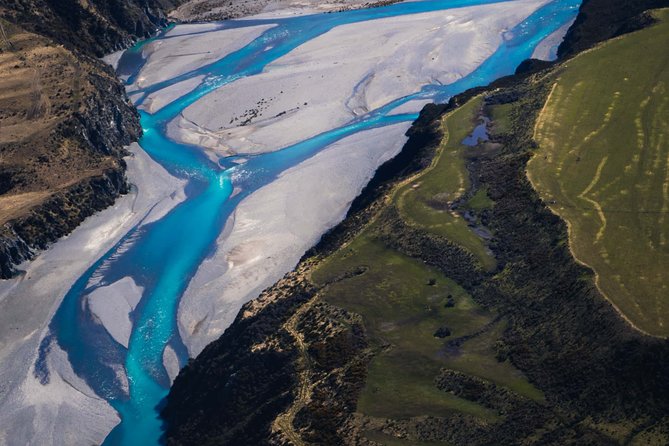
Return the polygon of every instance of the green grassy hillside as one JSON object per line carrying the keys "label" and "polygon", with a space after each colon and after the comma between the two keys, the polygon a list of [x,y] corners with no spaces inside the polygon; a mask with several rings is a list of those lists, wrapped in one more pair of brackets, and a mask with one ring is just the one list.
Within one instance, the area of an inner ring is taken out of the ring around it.
{"label": "green grassy hillside", "polygon": [[645,332],[659,336],[669,336],[669,181],[669,50],[669,10],[657,12],[660,24],[609,42],[570,61],[557,73],[550,96],[536,124],[535,138],[541,147],[528,165],[529,177],[551,209],[567,221],[570,229],[570,244],[576,258],[594,269],[600,289],[631,323]]}
{"label": "green grassy hillside", "polygon": [[[484,240],[475,233],[464,218],[454,210],[454,203],[462,199],[471,185],[470,180],[465,164],[465,155],[473,150],[461,143],[471,132],[475,124],[477,116],[482,106],[482,98],[480,97],[469,102],[454,114],[443,121],[443,130],[445,137],[439,149],[438,156],[430,167],[396,193],[395,203],[403,218],[409,223],[420,227],[432,233],[452,239],[476,256],[486,269],[494,269],[495,260],[487,248]],[[480,189],[465,206],[478,211],[492,207],[492,202],[487,198],[485,189]]]}
{"label": "green grassy hillside", "polygon": [[[437,269],[401,253],[386,238],[388,220],[400,219],[404,224],[449,240],[462,248],[486,269],[494,268],[495,262],[484,243],[458,212],[450,209],[458,199],[463,202],[461,212],[489,209],[493,204],[483,188],[473,193],[466,165],[468,155],[480,152],[459,143],[473,130],[482,107],[482,97],[477,97],[442,119],[443,140],[432,166],[405,182],[391,197],[388,206],[400,212],[383,213],[346,246],[324,261],[311,277],[314,283],[325,290],[320,295],[326,302],[362,316],[374,353],[358,404],[358,411],[368,417],[383,419],[408,419],[427,416],[440,417],[450,413],[468,414],[485,424],[499,422],[499,412],[473,398],[464,398],[437,386],[436,382],[444,370],[453,370],[490,382],[522,398],[541,401],[543,394],[529,383],[522,373],[507,361],[499,360],[494,346],[506,323],[495,314],[480,307],[464,289]],[[443,338],[436,335],[440,328],[446,328],[451,333]],[[378,440],[379,432],[371,430],[366,437]],[[395,237],[403,237],[395,231],[391,231]]]}

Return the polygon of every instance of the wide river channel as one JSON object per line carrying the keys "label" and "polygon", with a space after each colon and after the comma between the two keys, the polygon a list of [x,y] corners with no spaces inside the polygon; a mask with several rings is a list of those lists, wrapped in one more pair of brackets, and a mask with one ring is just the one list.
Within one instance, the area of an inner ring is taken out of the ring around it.
{"label": "wide river channel", "polygon": [[[200,148],[177,143],[166,137],[166,126],[188,106],[219,87],[262,72],[267,65],[298,47],[338,26],[390,17],[496,3],[492,0],[422,0],[375,8],[333,13],[260,20],[238,20],[225,22],[222,27],[242,27],[269,24],[276,25],[242,48],[208,65],[152,86],[134,97],[137,106],[150,93],[191,78],[206,76],[198,87],[152,114],[140,112],[144,133],[139,145],[157,162],[173,175],[187,180],[186,199],[158,221],[131,229],[120,242],[92,265],[69,290],[50,325],[52,335],[42,343],[45,351],[49,342],[56,341],[67,354],[74,370],[99,395],[108,401],[120,415],[122,421],[106,438],[104,445],[159,445],[162,431],[158,410],[169,389],[170,380],[163,364],[163,352],[168,345],[176,351],[182,367],[189,358],[179,335],[176,320],[179,301],[199,265],[210,255],[227,219],[245,197],[276,179],[280,173],[300,163],[341,139],[361,131],[415,120],[418,115],[392,112],[411,100],[422,99],[443,102],[468,88],[485,85],[502,76],[512,74],[520,62],[530,57],[539,43],[575,17],[582,0],[555,0],[543,6],[508,33],[500,47],[472,73],[449,85],[427,85],[411,96],[401,97],[346,124],[280,150],[249,157],[241,165],[233,156],[214,163]],[[90,315],[83,299],[97,287],[114,282],[125,277],[132,277],[143,290],[142,299],[132,314],[133,328],[127,349],[115,341]],[[141,43],[126,51],[120,62],[119,71],[129,76],[129,84],[143,64]],[[127,382],[119,377],[119,367],[125,367]],[[151,40],[170,38],[163,34]]]}

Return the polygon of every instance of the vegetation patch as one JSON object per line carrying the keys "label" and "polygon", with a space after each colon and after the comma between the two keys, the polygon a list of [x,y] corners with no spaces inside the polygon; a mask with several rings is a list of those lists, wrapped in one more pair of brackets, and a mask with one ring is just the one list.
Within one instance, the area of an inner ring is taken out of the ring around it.
{"label": "vegetation patch", "polygon": [[450,446],[446,443],[437,441],[433,442],[432,441],[428,442],[419,441],[402,438],[398,438],[394,436],[377,431],[370,430],[364,433],[364,435],[367,439],[386,446]]}
{"label": "vegetation patch", "polygon": [[[499,353],[495,342],[501,337],[505,324],[499,316],[480,307],[463,288],[437,268],[399,251],[394,240],[411,240],[411,233],[403,234],[401,225],[388,228],[388,215],[382,214],[350,242],[322,262],[310,277],[316,286],[324,288],[319,295],[327,303],[362,316],[373,357],[368,367],[367,378],[358,400],[357,411],[369,417],[402,420],[425,416],[442,417],[458,412],[476,418],[484,425],[501,421],[497,409],[440,389],[436,384],[437,377],[445,370],[456,370],[496,384],[525,399],[543,401],[543,394],[528,382],[525,376]],[[397,190],[389,206],[404,209],[396,214],[408,224],[467,249],[473,246],[480,256],[474,256],[490,269],[496,265],[481,237],[472,230],[471,224],[456,211],[446,212],[434,205],[435,196],[443,195],[446,205],[459,199],[467,212],[489,209],[494,205],[484,186],[472,193],[470,176],[463,151],[473,149],[456,143],[452,149],[444,142],[430,169]],[[444,119],[443,127],[454,140],[461,140],[472,130],[483,99],[476,98]],[[445,229],[448,221],[459,230]],[[419,181],[422,187],[412,187]],[[396,444],[404,444],[400,438]]]}
{"label": "vegetation patch", "polygon": [[430,166],[397,191],[395,195],[395,203],[403,220],[410,224],[415,225],[431,233],[445,237],[472,253],[486,269],[493,270],[496,264],[493,256],[487,248],[484,238],[472,228],[472,222],[463,217],[462,213],[468,210],[480,210],[492,207],[492,203],[485,191],[480,189],[474,192],[470,200],[466,198],[471,190],[470,176],[466,166],[467,157],[477,151],[461,143],[472,131],[475,126],[482,107],[483,97],[477,97],[444,118],[442,122],[443,140],[438,150],[438,155]]}

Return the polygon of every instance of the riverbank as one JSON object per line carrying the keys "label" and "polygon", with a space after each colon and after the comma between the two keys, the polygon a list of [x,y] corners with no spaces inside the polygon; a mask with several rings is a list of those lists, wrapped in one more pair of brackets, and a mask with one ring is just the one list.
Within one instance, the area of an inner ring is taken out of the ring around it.
{"label": "riverbank", "polygon": [[[123,146],[137,139],[141,133],[136,112],[124,99],[123,89],[111,70],[102,63],[75,50],[56,45],[53,41],[0,19],[7,39],[0,42],[0,101],[2,105],[0,116],[0,151],[2,158],[0,165],[0,280],[19,274],[18,264],[33,257],[63,235],[67,234],[87,217],[111,205],[118,196],[126,192],[123,157],[125,153]],[[51,72],[52,63],[60,67],[60,74]]]}
{"label": "riverbank", "polygon": [[112,13],[107,2],[95,0],[83,4],[74,0],[64,0],[56,4],[36,0],[0,4],[0,126],[3,130],[0,139],[0,226],[0,280],[19,274],[16,265],[32,258],[56,240],[69,233],[89,216],[111,205],[118,196],[126,192],[125,169],[122,159],[126,153],[123,147],[138,139],[141,134],[138,115],[125,96],[122,86],[112,71],[98,58],[109,52],[128,47],[137,39],[149,37],[157,28],[166,24],[165,10],[179,4],[179,0],[160,2],[153,0],[141,3],[129,0],[115,6]]}
{"label": "riverbank", "polygon": [[351,202],[373,175],[377,167],[395,156],[404,144],[409,122],[358,133],[329,146],[310,159],[283,172],[275,181],[252,194],[238,205],[225,230],[216,240],[216,251],[201,264],[181,300],[178,317],[180,334],[193,358],[208,344],[220,336],[233,321],[241,306],[257,296],[295,266],[306,251],[319,241],[321,236],[345,217]]}

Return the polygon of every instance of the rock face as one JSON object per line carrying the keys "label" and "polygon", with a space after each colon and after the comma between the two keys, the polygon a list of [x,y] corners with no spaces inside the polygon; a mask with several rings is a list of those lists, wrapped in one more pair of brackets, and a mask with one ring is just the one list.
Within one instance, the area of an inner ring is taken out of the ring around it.
{"label": "rock face", "polygon": [[30,260],[35,253],[48,247],[50,243],[69,233],[88,216],[113,204],[117,196],[128,191],[124,171],[124,165],[120,162],[117,168],[107,169],[99,175],[93,176],[82,180],[76,186],[54,194],[44,202],[34,208],[26,215],[5,224],[0,233],[0,277],[7,278],[17,273],[14,266],[26,260]]}
{"label": "rock face", "polygon": [[16,266],[72,230],[88,216],[112,204],[117,196],[127,191],[123,147],[142,136],[138,113],[128,102],[124,89],[111,68],[95,57],[129,45],[138,38],[144,37],[165,23],[163,9],[170,3],[121,1],[93,1],[89,2],[40,0],[22,1],[3,2],[0,7],[0,126],[3,130],[0,140],[0,278],[7,278],[17,273]]}

